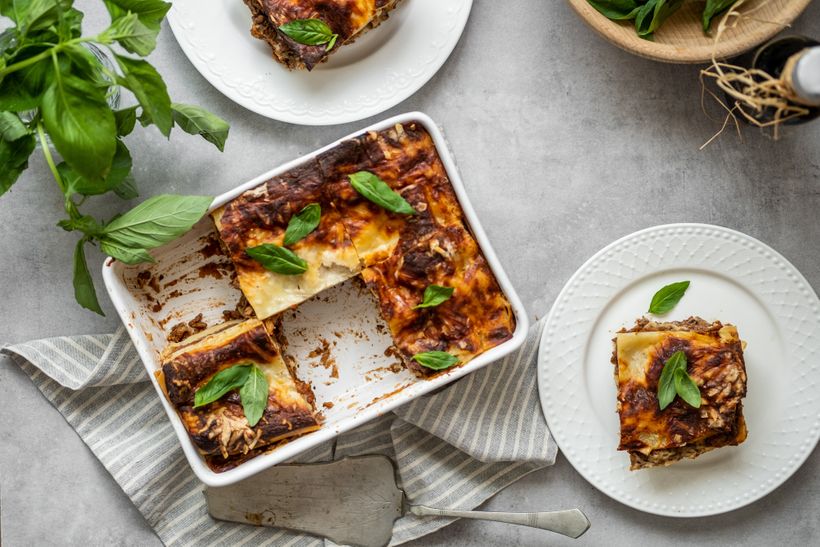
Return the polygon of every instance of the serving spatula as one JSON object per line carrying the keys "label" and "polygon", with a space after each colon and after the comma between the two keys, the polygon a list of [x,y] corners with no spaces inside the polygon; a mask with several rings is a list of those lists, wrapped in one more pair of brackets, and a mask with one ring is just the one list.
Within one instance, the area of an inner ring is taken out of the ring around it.
{"label": "serving spatula", "polygon": [[216,488],[207,487],[205,491],[210,515],[217,519],[294,530],[328,538],[337,543],[371,547],[382,547],[390,542],[394,521],[408,512],[420,516],[437,516],[489,520],[538,528],[575,538],[581,536],[590,526],[589,519],[578,509],[548,512],[516,513],[450,510],[409,504],[403,492],[396,485],[394,466],[388,458],[374,455],[342,459],[331,463],[286,465],[277,466],[234,485]]}

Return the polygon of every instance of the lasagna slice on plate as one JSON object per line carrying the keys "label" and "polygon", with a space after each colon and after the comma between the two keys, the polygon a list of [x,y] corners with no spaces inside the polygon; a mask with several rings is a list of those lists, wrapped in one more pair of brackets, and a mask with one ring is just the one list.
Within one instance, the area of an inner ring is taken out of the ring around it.
{"label": "lasagna slice on plate", "polygon": [[[692,317],[684,321],[656,322],[641,318],[631,330],[617,333],[613,357],[618,394],[617,408],[620,420],[620,449],[629,453],[632,470],[660,466],[667,466],[684,458],[693,458],[720,447],[741,444],[746,438],[747,432],[743,414],[742,399],[746,394],[746,373],[743,355],[744,342],[740,340],[736,327],[716,321],[709,323],[700,318]],[[701,397],[700,408],[694,408],[678,397],[662,411],[658,401],[658,383],[666,361],[677,351],[683,351],[687,361],[687,372],[699,388]]]}
{"label": "lasagna slice on plate", "polygon": [[[320,425],[313,407],[313,395],[308,385],[295,379],[285,362],[280,346],[271,336],[263,323],[257,320],[228,322],[190,337],[178,344],[172,344],[163,352],[160,382],[178,413],[186,430],[210,467],[216,471],[222,471],[230,468],[279,442],[316,430]],[[195,393],[218,373],[237,365],[256,365],[262,372],[268,381],[268,400],[261,418],[254,426],[249,426],[237,388],[207,405],[195,407]]]}
{"label": "lasagna slice on plate", "polygon": [[[359,36],[369,29],[374,28],[387,18],[390,12],[400,0],[243,0],[252,13],[252,21],[251,35],[268,43],[272,49],[274,58],[290,69],[305,69],[310,70],[316,65],[326,60],[328,55],[343,45],[351,43]],[[334,42],[315,45],[308,45],[297,41],[280,30],[282,25],[295,21],[313,19],[323,22],[337,37]]]}

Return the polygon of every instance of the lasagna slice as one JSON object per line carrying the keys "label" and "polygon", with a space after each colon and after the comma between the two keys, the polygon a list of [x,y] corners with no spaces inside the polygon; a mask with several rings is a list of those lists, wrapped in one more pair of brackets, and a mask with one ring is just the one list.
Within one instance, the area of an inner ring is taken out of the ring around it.
{"label": "lasagna slice", "polygon": [[[346,234],[338,211],[332,207],[322,190],[323,178],[317,164],[310,161],[270,180],[260,186],[248,191],[212,213],[220,238],[235,266],[239,286],[258,317],[264,319],[300,303],[327,288],[357,275],[361,269],[356,252]],[[248,248],[267,243],[282,246],[286,230],[291,219],[305,207],[314,203],[321,205],[321,219],[318,228],[288,248],[308,264],[307,270],[302,274],[288,275],[269,271],[245,252]]]}
{"label": "lasagna slice", "polygon": [[[358,252],[367,266],[361,275],[378,300],[382,317],[386,320],[395,343],[409,368],[419,375],[426,376],[434,373],[411,358],[417,353],[439,351],[450,353],[463,363],[511,338],[515,327],[515,320],[510,306],[465,222],[455,194],[429,134],[414,123],[365,136],[362,145],[372,163],[371,170],[398,191],[417,212],[413,215],[396,215],[395,221],[379,225],[375,232],[390,235],[380,239],[391,243],[371,253]],[[430,284],[454,289],[452,297],[437,306],[415,309],[422,302],[425,290]],[[355,218],[362,223],[352,223],[345,213],[346,228],[355,244],[357,237],[379,221],[364,221],[364,214]],[[365,204],[354,202],[353,209],[365,211]]]}
{"label": "lasagna slice", "polygon": [[[709,323],[693,316],[685,321],[657,323],[641,318],[631,330],[619,332],[614,340],[615,346],[613,361],[618,392],[617,408],[620,420],[620,449],[629,453],[632,470],[669,465],[684,458],[693,458],[720,447],[739,444],[745,440],[747,434],[741,399],[746,395],[746,374],[743,352],[744,343],[740,340],[736,327],[718,322]],[[657,396],[659,379],[666,361],[677,351],[683,351],[687,359],[687,372],[698,386],[701,396],[700,408],[691,407],[678,396],[664,410],[660,410]]]}
{"label": "lasagna slice", "polygon": [[[296,380],[287,366],[278,343],[271,336],[263,323],[255,319],[246,321],[231,321],[192,336],[178,344],[172,344],[163,352],[160,379],[169,400],[175,407],[187,431],[210,467],[216,471],[228,469],[280,442],[318,429],[320,425],[313,407],[313,395],[308,386]],[[253,364],[259,367],[267,378],[269,389],[267,405],[259,422],[253,428],[248,424],[237,390],[231,391],[219,399],[204,406],[194,407],[195,392],[207,383],[217,373],[233,366]]]}
{"label": "lasagna slice", "polygon": [[[359,171],[368,171],[379,177],[393,190],[409,201],[419,213],[424,213],[428,206],[436,208],[437,218],[449,225],[461,226],[461,209],[452,195],[452,188],[431,137],[420,124],[409,122],[383,131],[367,133],[347,141],[319,155],[317,159],[325,181],[325,192],[340,214],[346,232],[365,268],[389,258],[397,246],[403,230],[406,237],[421,238],[435,227],[427,221],[433,218],[431,214],[410,215],[393,213],[371,202],[359,194],[350,183],[348,176]],[[418,198],[415,204],[408,197],[414,191]],[[438,196],[449,193],[439,204]]]}
{"label": "lasagna slice", "polygon": [[[252,13],[252,22],[251,35],[268,43],[272,49],[274,58],[290,69],[305,69],[310,70],[317,64],[325,61],[330,53],[345,44],[351,43],[360,35],[369,29],[374,28],[387,18],[390,11],[395,7],[399,0],[243,0]],[[304,45],[285,34],[278,28],[287,23],[306,19],[318,19],[325,23],[338,37],[329,52],[327,44],[315,45]]]}

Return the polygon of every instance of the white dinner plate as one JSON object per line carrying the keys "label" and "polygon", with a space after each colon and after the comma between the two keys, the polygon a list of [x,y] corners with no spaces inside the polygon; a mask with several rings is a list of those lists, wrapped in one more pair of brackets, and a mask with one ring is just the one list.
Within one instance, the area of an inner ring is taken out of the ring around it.
{"label": "white dinner plate", "polygon": [[360,120],[380,113],[398,104],[419,89],[439,70],[454,48],[465,26],[473,0],[402,0],[381,25],[361,36],[352,44],[342,47],[312,71],[290,71],[273,59],[269,45],[250,35],[251,13],[241,0],[175,0],[168,16],[169,23],[182,49],[199,72],[214,86],[233,101],[263,116],[287,122],[305,125],[333,125]]}
{"label": "white dinner plate", "polygon": [[[691,517],[718,514],[744,506],[766,495],[790,477],[809,456],[820,435],[820,302],[806,279],[782,256],[763,243],[741,233],[714,225],[674,224],[645,229],[614,242],[593,256],[574,274],[558,296],[545,325],[539,353],[538,380],[541,401],[550,430],[568,461],[595,487],[620,502],[643,511],[666,516]],[[681,320],[693,315],[736,325],[741,338],[749,344],[744,352],[749,386],[743,409],[749,432],[747,440],[737,447],[725,447],[669,467],[630,471],[628,454],[616,450],[619,440],[619,422],[615,410],[616,392],[611,361],[615,331],[633,325],[635,319],[645,314],[654,293],[668,283],[687,280],[692,282],[684,298],[663,320]]]}

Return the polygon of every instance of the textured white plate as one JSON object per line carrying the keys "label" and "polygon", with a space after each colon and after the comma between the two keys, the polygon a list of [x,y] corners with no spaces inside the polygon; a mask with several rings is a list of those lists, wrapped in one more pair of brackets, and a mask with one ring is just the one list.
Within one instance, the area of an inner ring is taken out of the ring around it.
{"label": "textured white plate", "polygon": [[[766,245],[746,235],[721,227],[696,224],[674,224],[646,229],[620,239],[593,256],[571,278],[555,301],[545,326],[539,354],[538,375],[541,402],[551,431],[568,461],[594,486],[618,501],[640,510],[666,516],[693,517],[723,513],[753,502],[782,484],[808,457],[820,437],[820,304],[807,281],[786,259]],[[694,315],[737,325],[741,338],[749,343],[745,352],[749,390],[743,407],[749,431],[748,439],[737,447],[726,447],[666,468],[630,471],[627,453],[617,451],[620,427],[615,410],[616,392],[610,360],[615,332],[644,314],[654,293],[666,283],[690,279],[691,285],[683,299],[664,319],[679,320]]]}
{"label": "textured white plate", "polygon": [[221,92],[239,104],[263,116],[287,122],[305,125],[329,125],[351,122],[378,114],[398,104],[423,86],[441,67],[456,45],[469,16],[473,0],[403,0],[383,23],[334,53],[327,62],[318,66],[312,71],[289,71],[273,59],[268,45],[250,35],[251,12],[241,0],[175,0],[168,16],[169,23],[182,49],[200,73]]}

